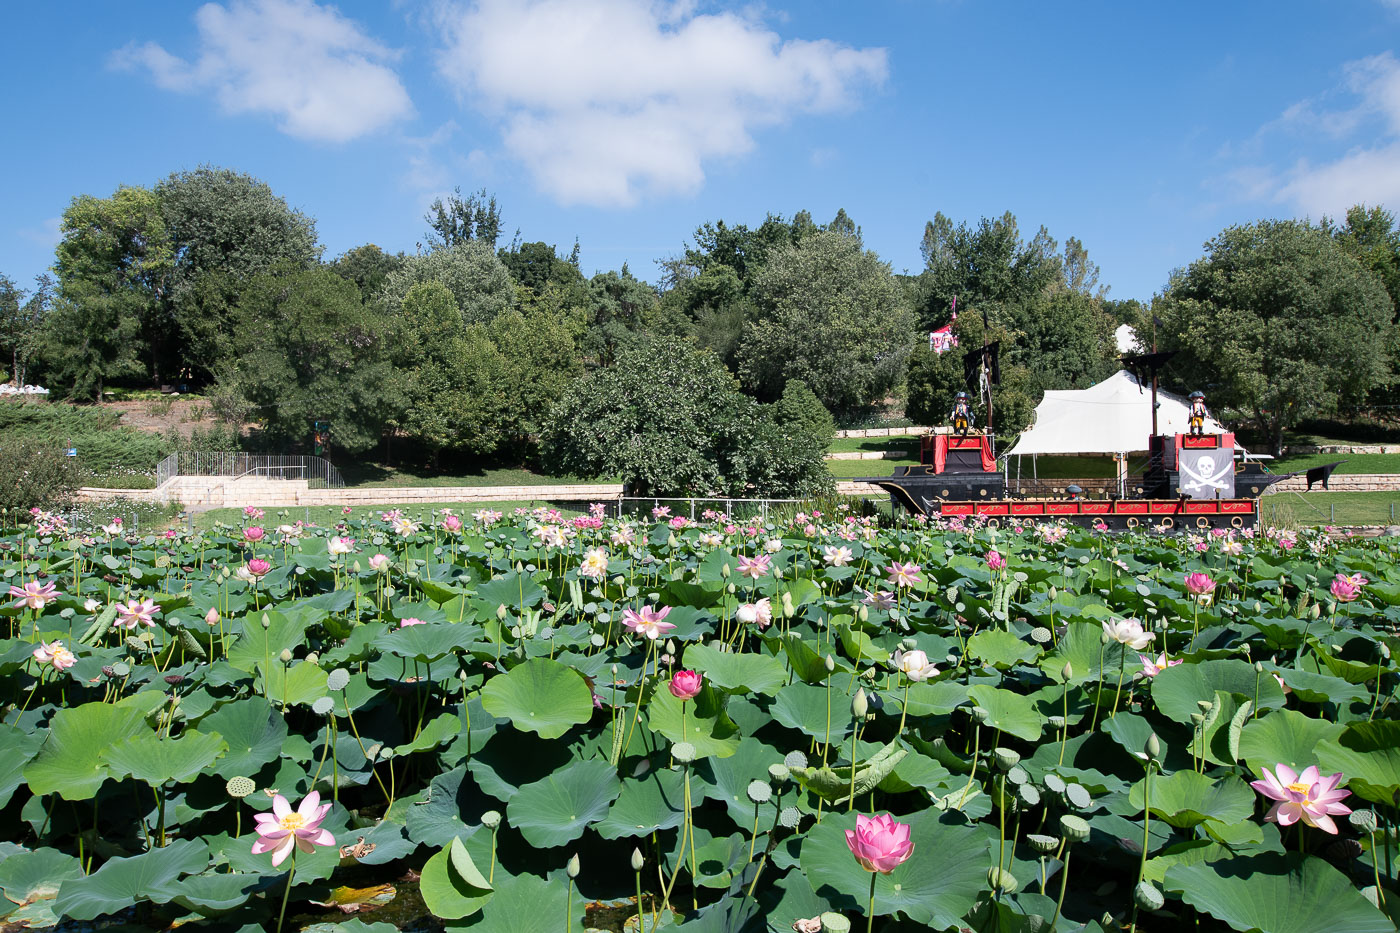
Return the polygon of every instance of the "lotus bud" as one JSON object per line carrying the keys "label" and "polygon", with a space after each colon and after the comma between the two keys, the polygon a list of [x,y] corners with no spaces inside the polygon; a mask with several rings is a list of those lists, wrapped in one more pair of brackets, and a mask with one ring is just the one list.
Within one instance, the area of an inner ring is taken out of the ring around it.
{"label": "lotus bud", "polygon": [[504,621],[507,615],[507,610],[505,604],[499,604],[496,613],[497,621]]}
{"label": "lotus bud", "polygon": [[1071,663],[1067,661],[1063,667],[1061,672],[1063,680],[1067,682],[1073,678],[1073,668]]}
{"label": "lotus bud", "polygon": [[679,544],[674,534],[668,536],[667,544],[671,548],[675,548]]}
{"label": "lotus bud", "polygon": [[1111,637],[1107,631],[1101,633],[1100,638],[1102,645],[1108,645],[1111,640]]}
{"label": "lotus bud", "polygon": [[1264,668],[1262,662],[1255,661],[1254,667],[1256,674],[1261,674],[1264,672]]}
{"label": "lotus bud", "polygon": [[790,593],[791,592],[784,590],[781,601],[783,614],[785,618],[791,618],[794,613],[794,607]]}
{"label": "lotus bud", "polygon": [[204,620],[208,626],[212,627],[218,625],[221,617],[215,608],[211,608],[204,618]]}
{"label": "lotus bud", "polygon": [[631,865],[633,870],[637,872],[641,871],[644,865],[644,858],[639,848],[634,848],[631,858]]}
{"label": "lotus bud", "polygon": [[1060,826],[1062,835],[1067,842],[1072,844],[1086,841],[1090,835],[1090,826],[1083,818],[1067,814],[1060,817]]}
{"label": "lotus bud", "polygon": [[857,608],[857,616],[860,622],[867,622],[869,617],[868,606],[862,605]]}
{"label": "lotus bud", "polygon": [[728,563],[724,563],[721,568],[721,576],[726,579],[730,577],[732,573],[731,567]]}
{"label": "lotus bud", "polygon": [[319,666],[319,652],[312,651],[306,657],[306,662],[314,666]]}
{"label": "lotus bud", "polygon": [[851,706],[853,715],[858,719],[862,719],[867,715],[869,705],[865,691],[861,686],[857,691],[852,700]]}
{"label": "lotus bud", "polygon": [[1148,760],[1153,762],[1160,761],[1162,753],[1162,748],[1160,740],[1156,734],[1152,733],[1146,743],[1145,750]]}
{"label": "lotus bud", "polygon": [[674,639],[668,639],[665,645],[665,652],[673,656],[677,653],[677,647]]}
{"label": "lotus bud", "polygon": [[1012,768],[1017,766],[1020,760],[1020,754],[1014,750],[1002,747],[994,749],[993,754],[997,767],[1004,772],[1009,772]]}
{"label": "lotus bud", "polygon": [[824,660],[824,665],[828,673],[834,672],[835,664],[832,654],[828,654]]}
{"label": "lotus bud", "polygon": [[261,624],[264,629],[268,629],[270,626],[270,619],[268,615],[264,613],[261,618]]}
{"label": "lotus bud", "polygon": [[575,853],[570,858],[566,864],[566,873],[570,879],[576,879],[580,871],[580,863],[578,855]]}
{"label": "lotus bud", "polygon": [[359,560],[355,560],[352,564],[351,570],[358,575],[361,571],[361,566]]}
{"label": "lotus bud", "polygon": [[1057,599],[1058,593],[1057,587],[1052,585],[1049,589],[1049,597],[1052,602]]}
{"label": "lotus bud", "polygon": [[1161,891],[1151,882],[1145,880],[1140,882],[1135,886],[1133,894],[1135,904],[1139,908],[1146,911],[1153,911],[1160,910],[1164,905],[1164,897]]}
{"label": "lotus bud", "polygon": [[501,814],[497,811],[493,810],[489,810],[482,814],[481,818],[481,822],[484,827],[494,830],[498,828],[502,820]]}
{"label": "lotus bud", "polygon": [[1310,613],[1313,620],[1317,620],[1320,616],[1320,605],[1315,603],[1311,607]]}
{"label": "lotus bud", "polygon": [[283,664],[289,664],[293,659],[293,652],[289,649],[285,649],[280,653],[279,658]]}

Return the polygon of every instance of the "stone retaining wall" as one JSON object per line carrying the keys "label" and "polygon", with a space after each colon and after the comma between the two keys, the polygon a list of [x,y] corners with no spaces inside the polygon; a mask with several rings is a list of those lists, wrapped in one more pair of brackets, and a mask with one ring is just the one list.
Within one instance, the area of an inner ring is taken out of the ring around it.
{"label": "stone retaining wall", "polygon": [[[1381,491],[1400,490],[1400,474],[1348,474],[1334,473],[1329,481],[1329,490],[1338,492]],[[1306,477],[1301,475],[1280,482],[1274,488],[1283,491],[1307,491]],[[1320,491],[1320,486],[1314,485],[1314,491]]]}
{"label": "stone retaining wall", "polygon": [[894,459],[904,459],[912,456],[908,450],[888,450],[886,451],[868,451],[830,452],[824,455],[824,460],[871,460]]}
{"label": "stone retaining wall", "polygon": [[435,502],[556,501],[602,501],[620,499],[623,489],[622,484],[593,484],[530,486],[408,487],[360,487],[345,489],[306,489],[304,483],[287,482],[281,489],[271,480],[252,488],[242,489],[230,484],[213,497],[206,488],[177,486],[156,490],[125,490],[84,487],[75,495],[81,502],[123,498],[144,501],[172,501],[195,508],[242,508],[248,506],[263,508],[371,506]]}
{"label": "stone retaining wall", "polygon": [[1400,445],[1291,445],[1286,448],[1286,452],[1290,454],[1400,454]]}
{"label": "stone retaining wall", "polygon": [[951,433],[951,427],[943,426],[936,427],[920,426],[897,428],[878,428],[837,430],[835,436],[839,438],[867,438],[914,435],[914,436],[932,433]]}

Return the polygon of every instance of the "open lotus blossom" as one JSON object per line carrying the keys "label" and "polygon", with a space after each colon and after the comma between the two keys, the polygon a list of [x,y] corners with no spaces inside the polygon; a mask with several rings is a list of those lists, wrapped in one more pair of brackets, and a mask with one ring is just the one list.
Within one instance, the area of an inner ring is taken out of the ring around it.
{"label": "open lotus blossom", "polygon": [[121,517],[115,517],[109,524],[102,526],[102,530],[108,535],[113,537],[121,535],[124,531]]}
{"label": "open lotus blossom", "polygon": [[1352,813],[1351,809],[1339,801],[1350,795],[1349,791],[1336,789],[1344,775],[1340,772],[1323,778],[1315,765],[1308,767],[1299,775],[1286,765],[1276,764],[1274,771],[1262,768],[1264,779],[1251,782],[1251,786],[1267,798],[1277,801],[1266,816],[1266,821],[1275,821],[1284,826],[1291,825],[1301,819],[1304,823],[1335,835],[1338,831],[1332,817]]}
{"label": "open lotus blossom", "polygon": [[911,586],[915,583],[921,581],[921,568],[916,562],[902,563],[893,560],[887,569],[888,582],[897,587]]}
{"label": "open lotus blossom", "polygon": [[420,527],[419,523],[408,518],[400,516],[393,520],[392,525],[395,533],[401,537],[408,537],[418,532]]}
{"label": "open lotus blossom", "polygon": [[919,682],[925,681],[938,674],[938,669],[929,660],[927,654],[921,650],[913,650],[906,652],[898,649],[893,657],[893,665],[912,681]]}
{"label": "open lotus blossom", "polygon": [[745,576],[756,580],[768,574],[771,560],[771,555],[765,554],[751,557],[740,555],[738,559],[738,572],[741,576]]}
{"label": "open lotus blossom", "polygon": [[698,672],[689,670],[678,670],[672,677],[667,687],[672,695],[682,700],[688,700],[694,698],[701,690],[703,683],[703,675]]}
{"label": "open lotus blossom", "polygon": [[1214,592],[1216,584],[1207,573],[1200,572],[1193,572],[1185,576],[1184,580],[1185,588],[1190,594],[1199,598],[1208,596]]}
{"label": "open lotus blossom", "polygon": [[332,556],[339,556],[353,552],[355,547],[355,540],[347,537],[337,537],[328,538],[327,545],[328,553]]}
{"label": "open lotus blossom", "polygon": [[877,592],[872,591],[866,593],[861,602],[868,607],[887,610],[896,606],[896,598],[893,593],[886,591]]}
{"label": "open lotus blossom", "polygon": [[986,563],[989,569],[993,571],[999,571],[1005,569],[1007,563],[1005,557],[996,550],[992,549],[987,552],[985,556]]}
{"label": "open lotus blossom", "polygon": [[1111,639],[1139,651],[1147,648],[1154,638],[1154,634],[1144,631],[1140,622],[1134,619],[1121,619],[1102,621],[1103,632]]}
{"label": "open lotus blossom", "polygon": [[29,581],[22,587],[10,586],[9,596],[17,598],[16,607],[24,606],[37,611],[41,610],[58,595],[56,585],[52,583],[41,584],[37,581]]}
{"label": "open lotus blossom", "polygon": [[148,598],[143,600],[128,599],[125,604],[118,603],[116,607],[117,618],[114,624],[134,630],[139,623],[154,628],[153,614],[161,608],[152,600]]}
{"label": "open lotus blossom", "polygon": [[849,565],[853,559],[853,553],[849,547],[826,545],[823,550],[824,561],[831,566],[844,567]]}
{"label": "open lotus blossom", "polygon": [[48,643],[43,643],[31,653],[40,665],[51,664],[56,670],[64,670],[74,665],[77,659],[75,655],[59,641]]}
{"label": "open lotus blossom", "polygon": [[772,607],[770,598],[765,597],[754,603],[741,605],[736,611],[736,617],[741,623],[754,624],[761,629],[765,628],[772,622]]}
{"label": "open lotus blossom", "polygon": [[1360,574],[1346,575],[1338,573],[1331,584],[1330,591],[1333,597],[1339,602],[1351,602],[1358,598],[1362,587],[1370,581]]}
{"label": "open lotus blossom", "polygon": [[255,558],[248,561],[246,565],[248,572],[252,577],[257,578],[264,576],[271,571],[272,565],[269,561],[259,558]]}
{"label": "open lotus blossom", "polygon": [[632,545],[635,541],[635,530],[633,526],[629,525],[622,525],[614,530],[609,536],[609,540],[612,545],[616,547],[626,547]]}
{"label": "open lotus blossom", "polygon": [[649,639],[653,640],[674,630],[675,624],[663,621],[670,611],[670,607],[658,609],[648,606],[638,611],[627,609],[623,611],[623,623],[632,632],[645,635]]}
{"label": "open lotus blossom", "polygon": [[455,533],[461,531],[462,527],[462,522],[460,518],[451,514],[446,514],[441,521],[441,525],[443,529],[450,533]]}
{"label": "open lotus blossom", "polygon": [[578,570],[579,576],[594,580],[599,580],[607,573],[608,565],[608,554],[603,548],[594,548],[586,551]]}
{"label": "open lotus blossom", "polygon": [[652,517],[659,520],[670,516],[671,512],[670,507],[662,506],[656,506],[651,511]]}
{"label": "open lotus blossom", "polygon": [[332,804],[321,804],[319,792],[312,791],[302,801],[297,809],[293,810],[287,799],[279,794],[274,796],[272,812],[256,814],[258,838],[252,846],[252,854],[272,853],[272,867],[278,867],[294,849],[309,854],[314,852],[316,846],[335,846],[334,834],[320,827]]}
{"label": "open lotus blossom", "polygon": [[369,558],[368,563],[371,569],[377,572],[384,572],[388,570],[390,565],[390,559],[381,552]]}
{"label": "open lotus blossom", "polygon": [[418,625],[426,624],[424,620],[419,619],[415,617],[409,617],[401,620],[400,627],[408,627]]}
{"label": "open lotus blossom", "polygon": [[1166,652],[1162,652],[1155,661],[1146,655],[1139,654],[1139,658],[1143,665],[1143,676],[1150,678],[1154,677],[1159,673],[1171,666],[1177,666],[1184,662],[1180,659],[1167,660]]}
{"label": "open lotus blossom", "polygon": [[263,540],[266,534],[265,529],[260,526],[250,526],[244,529],[244,537],[248,542],[253,543],[259,542]]}
{"label": "open lotus blossom", "polygon": [[911,825],[896,822],[890,814],[884,814],[871,818],[858,813],[856,829],[845,831],[846,842],[857,862],[867,871],[885,874],[892,871],[912,855],[914,844],[910,839]]}

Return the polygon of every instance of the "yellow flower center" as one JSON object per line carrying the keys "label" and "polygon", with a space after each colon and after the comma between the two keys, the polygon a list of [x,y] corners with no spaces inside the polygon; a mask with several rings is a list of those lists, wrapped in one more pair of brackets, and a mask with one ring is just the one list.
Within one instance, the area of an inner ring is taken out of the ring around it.
{"label": "yellow flower center", "polygon": [[281,819],[280,824],[284,830],[294,831],[304,826],[306,822],[306,818],[298,812],[293,812]]}
{"label": "yellow flower center", "polygon": [[1308,783],[1296,782],[1291,784],[1287,785],[1287,789],[1295,793],[1302,794],[1305,802],[1310,802],[1309,796],[1313,785]]}

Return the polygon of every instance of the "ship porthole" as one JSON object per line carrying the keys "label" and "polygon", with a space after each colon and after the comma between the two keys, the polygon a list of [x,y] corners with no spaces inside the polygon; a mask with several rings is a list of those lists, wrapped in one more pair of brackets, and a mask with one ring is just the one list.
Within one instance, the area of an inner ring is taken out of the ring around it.
{"label": "ship porthole", "polygon": [[950,490],[945,488],[941,490],[940,497],[946,499],[950,496]]}
{"label": "ship porthole", "polygon": [[1136,529],[1139,525],[1139,520],[1134,517],[1130,517],[1126,519],[1126,527],[1130,529]]}
{"label": "ship porthole", "polygon": [[1231,518],[1230,522],[1232,527],[1238,529],[1242,529],[1244,526],[1244,521],[1240,516],[1236,515]]}
{"label": "ship porthole", "polygon": [[1211,524],[1210,520],[1203,516],[1198,516],[1196,520],[1196,527],[1201,528],[1209,528]]}
{"label": "ship porthole", "polygon": [[986,523],[986,527],[995,529],[1000,527],[1001,523],[998,518],[990,518]]}
{"label": "ship porthole", "polygon": [[1173,518],[1168,517],[1162,519],[1159,526],[1163,529],[1171,529],[1175,527],[1175,522]]}
{"label": "ship porthole", "polygon": [[985,497],[988,495],[988,491],[986,487],[980,487],[978,491],[980,496]]}

